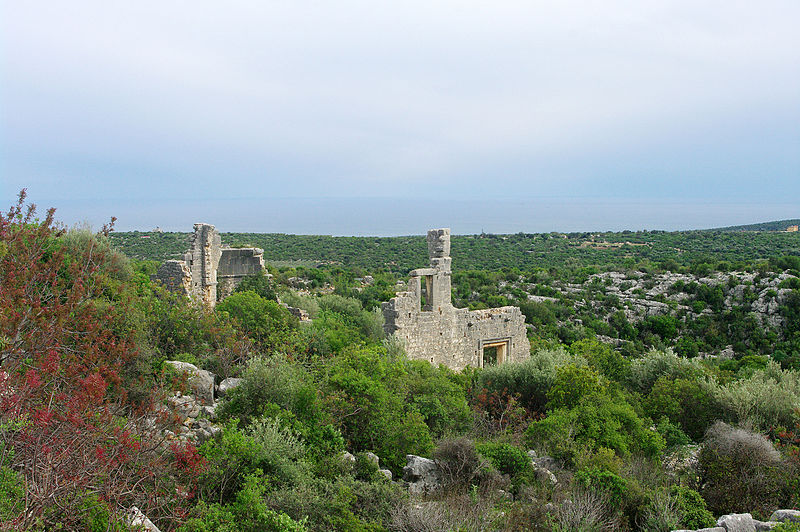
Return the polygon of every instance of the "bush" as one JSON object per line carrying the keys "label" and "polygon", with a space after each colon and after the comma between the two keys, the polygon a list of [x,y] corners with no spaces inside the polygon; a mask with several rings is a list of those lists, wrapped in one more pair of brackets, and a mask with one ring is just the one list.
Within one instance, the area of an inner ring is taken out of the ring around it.
{"label": "bush", "polygon": [[797,408],[800,403],[800,371],[782,370],[777,362],[770,361],[765,369],[755,371],[751,378],[732,382],[720,389],[718,400],[724,407],[728,418],[744,423],[765,431],[776,426],[793,426],[798,420]]}
{"label": "bush", "polygon": [[716,522],[712,513],[707,509],[706,502],[698,492],[694,490],[683,486],[675,485],[670,488],[669,494],[675,500],[677,508],[680,514],[679,525],[688,529],[696,529],[713,527]]}
{"label": "bush", "polygon": [[657,379],[644,401],[645,412],[653,418],[663,416],[679,426],[681,430],[695,441],[699,441],[713,422],[721,417],[723,408],[718,399],[718,390],[715,383],[702,378],[695,379],[679,378],[663,375]]}
{"label": "bush", "polygon": [[574,479],[585,488],[601,492],[605,494],[609,503],[613,508],[617,509],[621,507],[624,499],[627,485],[627,481],[618,475],[610,471],[593,468],[578,471],[575,475]]}
{"label": "bush", "polygon": [[508,475],[512,480],[529,480],[532,473],[532,466],[530,458],[524,450],[507,443],[486,442],[476,445],[478,453],[487,458],[492,465],[500,472]]}
{"label": "bush", "polygon": [[290,314],[288,310],[275,301],[267,299],[251,291],[235,293],[225,299],[216,306],[216,312],[226,314],[233,318],[243,332],[248,335],[263,352],[267,353],[278,352],[287,353],[287,347],[296,344],[298,340],[295,333],[298,326],[298,320]]}
{"label": "bush", "polygon": [[465,437],[442,440],[433,452],[433,458],[438,467],[443,487],[447,489],[465,488],[471,485],[479,476],[484,465],[473,441]]}
{"label": "bush", "polygon": [[658,456],[665,444],[661,436],[655,431],[649,428],[650,422],[639,418],[631,405],[620,398],[613,398],[606,396],[594,396],[589,400],[583,401],[573,409],[560,408],[555,410],[545,419],[530,424],[526,432],[526,440],[529,445],[543,447],[552,456],[560,460],[569,466],[574,466],[580,456],[587,449],[595,451],[603,447],[612,449],[621,457],[625,458],[634,453],[650,457]]}
{"label": "bush", "polygon": [[548,409],[563,408],[572,408],[585,398],[604,393],[606,388],[599,375],[594,369],[585,366],[581,367],[570,364],[558,368],[552,385],[547,393],[548,401],[547,405]]}
{"label": "bush", "polygon": [[698,458],[702,484],[702,495],[713,513],[718,514],[737,512],[749,512],[762,517],[767,516],[787,499],[787,479],[780,454],[764,436],[742,429],[732,427],[722,422],[717,422],[709,429]]}
{"label": "bush", "polygon": [[680,358],[670,349],[665,350],[652,350],[646,353],[642,358],[632,361],[628,379],[632,388],[640,393],[647,394],[660,377],[665,376],[676,378],[685,377],[702,371],[697,361]]}
{"label": "bush", "polygon": [[259,475],[247,475],[241,490],[237,493],[234,501],[229,504],[212,503],[208,504],[201,500],[194,510],[194,516],[178,529],[182,532],[253,532],[259,531],[272,532],[304,532],[306,529],[304,521],[295,521],[282,512],[277,512],[269,508],[263,498],[266,488]]}
{"label": "bush", "polygon": [[554,350],[540,350],[532,354],[530,358],[523,361],[500,365],[486,368],[478,374],[476,385],[477,391],[485,391],[489,394],[506,394],[519,397],[521,404],[527,409],[537,412],[544,412],[547,401],[547,393],[555,380],[557,368],[570,364],[577,366],[585,366],[587,362],[583,358],[569,353],[562,349]]}

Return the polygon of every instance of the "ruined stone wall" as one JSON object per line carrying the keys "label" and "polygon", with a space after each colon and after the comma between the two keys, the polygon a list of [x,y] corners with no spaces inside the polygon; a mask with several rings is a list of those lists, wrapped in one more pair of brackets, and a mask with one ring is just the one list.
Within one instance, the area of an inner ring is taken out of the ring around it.
{"label": "ruined stone wall", "polygon": [[217,289],[219,299],[223,299],[232,293],[238,285],[245,277],[256,274],[264,270],[263,250],[258,248],[222,248],[217,271],[218,286]]}
{"label": "ruined stone wall", "polygon": [[191,272],[184,261],[174,260],[166,260],[159,268],[153,278],[153,280],[160,281],[168,290],[188,296],[191,289]]}
{"label": "ruined stone wall", "polygon": [[153,279],[162,282],[168,289],[186,295],[196,302],[209,307],[214,307],[219,296],[223,298],[230,294],[244,277],[255,274],[264,269],[263,250],[256,248],[223,248],[219,233],[212,224],[196,223],[194,227],[194,233],[191,238],[189,250],[185,253],[183,261],[171,260],[162,264]]}
{"label": "ruined stone wall", "polygon": [[527,338],[524,317],[518,307],[505,307],[473,311],[453,307],[451,297],[451,279],[450,232],[448,228],[428,231],[428,244],[431,267],[411,271],[407,288],[382,306],[386,333],[403,341],[408,357],[446,365],[454,369],[461,369],[467,366],[481,367],[483,363],[483,345],[487,343],[498,343],[508,347],[503,362],[522,360],[530,356],[530,345]]}

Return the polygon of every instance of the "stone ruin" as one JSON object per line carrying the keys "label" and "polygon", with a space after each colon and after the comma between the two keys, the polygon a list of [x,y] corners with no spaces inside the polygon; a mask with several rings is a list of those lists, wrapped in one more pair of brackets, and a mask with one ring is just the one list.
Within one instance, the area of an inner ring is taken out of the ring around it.
{"label": "stone ruin", "polygon": [[530,355],[530,344],[526,334],[524,316],[519,308],[511,306],[473,311],[456,308],[451,303],[451,278],[450,229],[435,229],[428,231],[427,241],[431,267],[411,270],[406,292],[400,292],[388,302],[382,304],[386,334],[402,340],[409,358],[426,360],[458,370],[468,366],[480,367],[527,359]]}
{"label": "stone ruin", "polygon": [[189,250],[185,254],[183,260],[167,260],[160,266],[154,278],[164,284],[169,290],[187,295],[191,299],[206,306],[213,307],[217,301],[231,294],[239,283],[246,277],[264,270],[263,250],[258,248],[235,248],[223,247],[219,233],[212,224],[196,223]]}

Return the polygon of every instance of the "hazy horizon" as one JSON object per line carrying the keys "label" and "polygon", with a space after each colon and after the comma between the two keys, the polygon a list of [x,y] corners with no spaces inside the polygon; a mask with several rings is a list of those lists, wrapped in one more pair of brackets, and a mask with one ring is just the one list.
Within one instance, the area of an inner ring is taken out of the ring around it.
{"label": "hazy horizon", "polygon": [[115,202],[113,207],[98,208],[93,200],[60,201],[52,205],[29,198],[39,206],[40,213],[50,206],[56,207],[56,219],[69,226],[87,223],[97,229],[115,215],[117,231],[149,231],[157,227],[165,231],[190,232],[195,222],[211,223],[223,232],[314,234],[341,236],[396,236],[421,234],[433,227],[450,227],[454,234],[570,232],[640,230],[682,230],[705,229],[800,218],[796,203],[777,203],[770,205],[755,205],[742,203],[676,202],[655,203],[638,200],[617,200],[560,198],[463,200],[414,200],[406,198],[303,198],[237,199],[206,201],[161,199],[143,204],[136,200]]}

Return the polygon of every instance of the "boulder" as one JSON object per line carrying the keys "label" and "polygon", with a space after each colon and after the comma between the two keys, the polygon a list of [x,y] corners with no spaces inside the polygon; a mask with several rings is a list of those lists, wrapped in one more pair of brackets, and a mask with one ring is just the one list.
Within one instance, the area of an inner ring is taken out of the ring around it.
{"label": "boulder", "polygon": [[233,389],[239,386],[244,380],[240,378],[230,378],[230,377],[223,380],[217,387],[217,391],[220,396],[225,396]]}
{"label": "boulder", "polygon": [[785,522],[793,522],[800,523],[800,511],[791,509],[779,509],[772,513],[768,521]]}
{"label": "boulder", "polygon": [[384,476],[387,480],[391,481],[393,479],[393,475],[391,471],[387,469],[379,469],[378,472],[379,473]]}
{"label": "boulder", "polygon": [[374,464],[376,468],[379,468],[379,457],[375,454],[371,452],[367,452],[363,454],[370,462]]}
{"label": "boulder", "polygon": [[345,469],[351,470],[355,467],[356,459],[354,455],[348,452],[342,452],[339,457],[340,462]]}
{"label": "boulder", "polygon": [[440,474],[437,465],[433,460],[413,455],[406,455],[407,463],[403,470],[403,478],[408,484],[409,492],[416,495],[427,494],[435,491],[441,486]]}
{"label": "boulder", "polygon": [[199,369],[194,365],[189,363],[177,361],[166,361],[163,363],[175,369],[178,373],[186,374],[195,396],[204,404],[211,405],[214,401],[214,384],[215,378],[214,374],[208,371]]}
{"label": "boulder", "polygon": [[137,506],[133,506],[129,509],[128,518],[128,522],[133,529],[149,532],[161,532]]}
{"label": "boulder", "polygon": [[722,528],[727,532],[755,532],[756,529],[754,521],[750,513],[744,513],[742,514],[730,514],[721,516],[717,521],[717,526]]}

